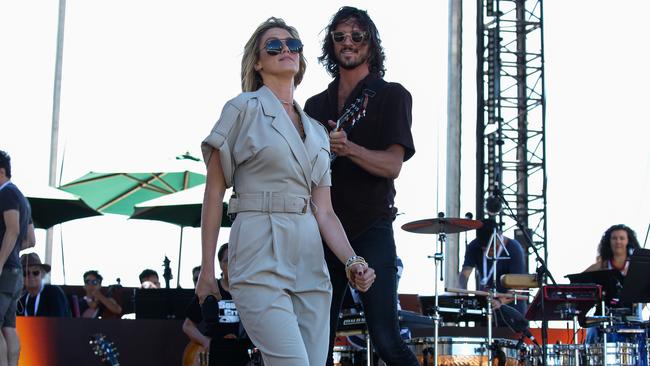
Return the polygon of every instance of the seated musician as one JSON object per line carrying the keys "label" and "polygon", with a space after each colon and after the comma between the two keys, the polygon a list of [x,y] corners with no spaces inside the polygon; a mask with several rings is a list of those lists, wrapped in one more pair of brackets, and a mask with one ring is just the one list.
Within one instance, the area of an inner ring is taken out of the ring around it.
{"label": "seated musician", "polygon": [[[627,275],[629,264],[629,258],[635,250],[640,247],[635,232],[627,226],[622,224],[617,224],[608,228],[602,236],[598,246],[598,256],[595,263],[589,266],[584,272],[588,272],[606,270],[618,270],[623,276]],[[627,314],[634,312],[640,317],[641,307],[637,307],[636,311],[618,302],[619,293],[606,294],[606,300],[607,308],[623,310],[628,309]],[[589,328],[587,334],[586,343],[595,343],[600,341],[601,335],[597,328]],[[596,308],[596,315],[601,315],[603,312],[599,303]]]}
{"label": "seated musician", "polygon": [[[468,244],[466,248],[462,270],[459,276],[459,286],[466,290],[468,280],[474,269],[476,269],[480,280],[476,289],[486,291],[492,286],[493,278],[493,260],[487,257],[494,257],[495,249],[498,257],[505,257],[507,251],[509,259],[499,259],[496,270],[496,291],[499,293],[506,293],[508,289],[503,286],[499,280],[503,274],[521,274],[525,273],[525,258],[524,251],[521,244],[516,240],[504,236],[499,232],[497,223],[493,218],[482,219],[483,226],[477,230],[477,235],[475,239]],[[497,297],[493,302],[494,309],[498,309],[503,304],[509,304],[518,310],[522,315],[525,314],[527,305],[525,301],[518,301],[515,305],[512,298],[504,297]],[[496,229],[496,234],[495,241],[496,245],[491,246],[488,253],[488,245]],[[506,250],[503,250],[502,243]]]}
{"label": "seated musician", "polygon": [[40,257],[35,253],[22,254],[20,258],[23,271],[25,292],[20,298],[18,302],[18,311],[17,315],[22,316],[66,317],[71,317],[71,310],[67,299],[62,289],[58,286],[45,283],[45,276],[51,271],[51,265],[42,263]]}
{"label": "seated musician", "polygon": [[[183,331],[190,339],[194,343],[199,345],[202,352],[208,352],[208,366],[224,365],[233,366],[245,366],[249,363],[248,349],[250,341],[243,339],[243,329],[239,321],[233,322],[220,322],[216,324],[207,324],[203,319],[201,308],[196,294],[186,310],[186,318],[182,327]],[[220,247],[217,256],[222,273],[221,279],[216,280],[222,300],[232,300],[229,290],[228,271],[228,242]]]}
{"label": "seated musician", "polygon": [[140,283],[142,289],[158,289],[162,287],[160,283],[158,274],[155,270],[149,269],[145,269],[140,273],[139,278]]}
{"label": "seated musician", "polygon": [[625,225],[620,224],[612,226],[606,230],[601,239],[598,248],[598,256],[596,261],[583,272],[599,271],[600,270],[614,269],[620,271],[622,275],[626,276],[629,264],[629,257],[635,249],[639,248],[639,244],[634,231]]}
{"label": "seated musician", "polygon": [[79,302],[79,310],[81,318],[99,318],[120,317],[122,309],[118,303],[112,296],[114,286],[109,286],[105,294],[102,290],[102,283],[103,277],[95,270],[91,270],[84,273],[84,286],[85,296]]}

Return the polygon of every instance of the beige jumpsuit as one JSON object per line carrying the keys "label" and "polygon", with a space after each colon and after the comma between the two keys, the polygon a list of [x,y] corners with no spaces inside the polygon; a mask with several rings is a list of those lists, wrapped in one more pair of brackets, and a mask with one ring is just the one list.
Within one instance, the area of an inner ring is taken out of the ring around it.
{"label": "beige jumpsuit", "polygon": [[219,120],[201,147],[207,164],[211,148],[218,149],[227,187],[233,186],[237,197],[230,200],[229,212],[236,212],[237,216],[230,231],[229,250],[230,289],[244,326],[251,339],[260,350],[266,366],[321,366],[325,364],[328,344],[331,285],[323,254],[322,242],[310,199],[311,187],[331,185],[329,166],[329,143],[326,131],[319,123],[311,119],[298,107],[306,136],[303,142],[280,102],[266,86],[255,92],[243,93],[226,104]]}

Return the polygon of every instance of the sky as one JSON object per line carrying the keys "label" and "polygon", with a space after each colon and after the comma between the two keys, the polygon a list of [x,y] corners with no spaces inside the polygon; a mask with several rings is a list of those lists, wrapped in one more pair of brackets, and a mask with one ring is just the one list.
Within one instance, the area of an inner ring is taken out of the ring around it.
{"label": "sky", "polygon": [[[434,236],[408,233],[399,228],[406,222],[433,217],[445,208],[445,166],[448,17],[446,1],[402,1],[399,6],[387,1],[323,1],[243,2],[134,0],[94,1],[67,0],[57,175],[61,184],[71,181],[90,171],[151,170],[186,152],[200,157],[200,144],[218,117],[224,102],[240,93],[239,70],[243,46],[256,26],[270,16],[281,17],[299,30],[309,67],[294,97],[302,106],[308,97],[323,90],[331,80],[317,60],[324,27],[340,5],[353,5],[367,10],[377,26],[387,55],[385,79],[403,84],[413,95],[413,132],[417,153],[405,164],[396,183],[399,214],[394,227],[398,254],[405,264],[399,292],[432,295]],[[545,83],[546,87],[547,236],[549,268],[558,282],[567,282],[563,275],[582,271],[595,261],[597,245],[603,232],[612,224],[625,223],[635,230],[642,245],[650,222],[650,157],[648,103],[650,99],[646,18],[650,4],[641,0],[616,2],[578,0],[544,2]],[[58,0],[34,2],[0,1],[0,148],[12,155],[13,181],[26,193],[48,183]],[[178,264],[180,228],[171,224],[107,215],[70,222],[55,227],[51,281],[57,284],[81,285],[83,271],[97,268],[110,285],[120,278],[123,286],[138,286],[138,273],[148,267],[161,273],[164,256],[169,257],[175,277]],[[474,211],[475,173],[475,2],[464,2],[461,213]],[[199,229],[185,228],[179,285],[191,288],[191,268],[200,262]],[[45,230],[38,230],[36,252],[44,257]],[[461,244],[474,238],[474,231],[460,235]],[[227,230],[222,230],[218,243],[227,242]]]}

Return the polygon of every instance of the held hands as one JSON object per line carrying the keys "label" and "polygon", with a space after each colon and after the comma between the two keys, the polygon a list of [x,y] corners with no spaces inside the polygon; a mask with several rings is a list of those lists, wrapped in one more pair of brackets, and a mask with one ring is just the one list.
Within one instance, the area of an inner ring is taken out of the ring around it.
{"label": "held hands", "polygon": [[[346,156],[350,154],[353,143],[347,139],[347,133],[342,130],[333,130],[329,133],[330,139],[330,146],[331,152],[339,156]],[[330,127],[335,128],[337,123],[329,119],[328,123]]]}
{"label": "held hands", "polygon": [[363,257],[353,256],[346,261],[346,275],[351,285],[358,290],[365,293],[372,285],[376,277],[374,269],[370,268]]}

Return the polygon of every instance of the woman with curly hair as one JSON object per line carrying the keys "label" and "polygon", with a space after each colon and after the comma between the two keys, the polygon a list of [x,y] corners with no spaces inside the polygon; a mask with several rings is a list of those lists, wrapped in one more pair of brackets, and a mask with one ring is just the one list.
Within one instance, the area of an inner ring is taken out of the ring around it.
{"label": "woman with curly hair", "polygon": [[599,244],[598,251],[599,255],[596,262],[586,269],[585,272],[612,269],[619,270],[621,274],[626,275],[629,265],[629,258],[635,250],[640,247],[635,233],[632,229],[625,225],[621,224],[610,226],[603,235]]}

